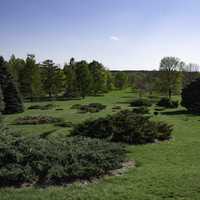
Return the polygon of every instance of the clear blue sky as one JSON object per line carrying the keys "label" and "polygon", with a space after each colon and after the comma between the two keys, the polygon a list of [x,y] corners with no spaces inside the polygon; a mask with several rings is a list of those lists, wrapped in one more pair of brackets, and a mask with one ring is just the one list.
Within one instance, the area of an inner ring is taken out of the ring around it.
{"label": "clear blue sky", "polygon": [[51,57],[57,63],[62,64],[67,61],[73,56],[78,60],[85,59],[89,61],[95,59],[101,62],[111,69],[157,69],[159,65],[160,59],[164,56],[176,56],[187,62],[191,62],[200,63],[200,1],[198,0],[0,0],[0,54],[8,59],[12,53],[19,57],[25,57],[27,53],[32,53],[36,55],[38,62]]}

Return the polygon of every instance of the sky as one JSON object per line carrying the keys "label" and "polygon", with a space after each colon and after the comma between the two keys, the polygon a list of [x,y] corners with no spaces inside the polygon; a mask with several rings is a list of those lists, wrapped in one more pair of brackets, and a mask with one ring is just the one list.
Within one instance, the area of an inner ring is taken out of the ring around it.
{"label": "sky", "polygon": [[185,62],[200,63],[200,11],[200,0],[0,0],[0,55],[3,55],[8,60],[12,53],[19,57],[25,58],[28,53],[35,54],[38,62],[41,62],[46,59],[52,59],[56,63],[62,65],[72,57],[79,61],[83,59],[88,61],[97,60],[102,63],[108,68],[114,70],[147,70],[158,69],[161,58],[168,56],[173,56],[178,57]]}

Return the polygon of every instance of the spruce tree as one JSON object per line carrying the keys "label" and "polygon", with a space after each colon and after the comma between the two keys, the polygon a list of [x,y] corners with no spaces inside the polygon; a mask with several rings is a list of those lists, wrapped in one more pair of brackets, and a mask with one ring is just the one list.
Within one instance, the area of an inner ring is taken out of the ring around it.
{"label": "spruce tree", "polygon": [[2,89],[3,97],[5,103],[5,107],[3,111],[4,114],[11,114],[16,113],[23,112],[23,103],[16,85],[11,75],[8,70],[8,64],[4,59],[3,57],[0,57],[0,84]]}

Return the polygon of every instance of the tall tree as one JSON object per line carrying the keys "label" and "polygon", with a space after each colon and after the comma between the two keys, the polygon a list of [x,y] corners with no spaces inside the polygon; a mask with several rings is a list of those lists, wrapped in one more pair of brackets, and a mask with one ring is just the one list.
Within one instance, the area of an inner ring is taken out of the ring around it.
{"label": "tall tree", "polygon": [[124,72],[117,72],[115,76],[115,87],[118,89],[123,89],[127,87],[128,81],[128,77],[126,73]]}
{"label": "tall tree", "polygon": [[41,94],[41,78],[39,65],[36,63],[35,56],[31,54],[29,54],[26,59],[24,68],[23,69],[19,71],[19,83],[20,81],[19,87],[22,94],[25,98],[32,98]]}
{"label": "tall tree", "polygon": [[42,78],[43,88],[46,93],[51,97],[60,93],[63,89],[64,83],[63,84],[64,78],[64,74],[62,70],[56,65],[54,64],[52,60],[45,60],[42,64],[41,70],[42,72]]}
{"label": "tall tree", "polygon": [[[7,114],[11,114],[16,113],[23,112],[23,103],[16,85],[8,69],[8,64],[4,59],[3,57],[0,57],[0,84],[3,94],[3,98],[5,103],[5,107],[3,111],[3,113]],[[2,97],[1,98],[2,100]]]}
{"label": "tall tree", "polygon": [[79,92],[82,98],[86,98],[84,97],[90,93],[90,89],[92,80],[91,75],[89,70],[88,65],[86,61],[81,61],[76,63],[76,79]]}
{"label": "tall tree", "polygon": [[65,76],[65,96],[70,97],[74,97],[78,96],[78,88],[76,78],[76,72],[75,67],[76,69],[76,63],[74,58],[71,58],[69,64],[66,63],[64,67],[64,71],[63,69]]}
{"label": "tall tree", "polygon": [[182,67],[181,63],[179,59],[175,57],[166,57],[162,59],[160,65],[160,82],[161,90],[167,93],[169,98],[170,99],[171,99],[172,93],[175,92],[179,91],[181,86],[181,67]]}
{"label": "tall tree", "polygon": [[105,92],[106,90],[106,71],[103,65],[100,63],[96,61],[94,61],[89,64],[89,69],[91,74],[92,80],[91,89],[95,96],[96,95],[99,93]]}

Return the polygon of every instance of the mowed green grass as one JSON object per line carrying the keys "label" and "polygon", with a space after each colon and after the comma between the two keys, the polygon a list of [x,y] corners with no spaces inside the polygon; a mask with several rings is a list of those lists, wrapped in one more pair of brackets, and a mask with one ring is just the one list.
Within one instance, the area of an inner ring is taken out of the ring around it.
{"label": "mowed green grass", "polygon": [[[130,169],[121,176],[111,177],[106,177],[94,183],[86,184],[82,184],[76,183],[66,187],[31,188],[24,188],[16,189],[14,188],[0,189],[0,200],[20,200],[24,199],[31,200],[90,200],[200,200],[200,116],[194,116],[186,114],[176,113],[171,110],[171,115],[159,115],[153,118],[156,120],[162,120],[174,125],[173,138],[171,141],[158,144],[152,144],[136,146],[128,146],[128,157],[135,160],[138,165],[134,168]],[[116,91],[106,95],[105,97],[89,97],[82,101],[83,103],[90,102],[104,102],[109,108],[99,114],[85,115],[86,114],[77,115],[76,111],[70,111],[69,106],[78,102],[58,102],[66,109],[66,113],[62,111],[61,113],[55,113],[55,111],[48,111],[46,114],[65,117],[76,123],[90,117],[95,117],[105,115],[111,112],[112,105],[120,101],[125,101],[129,98],[122,98],[128,96],[135,95],[124,91],[122,92]],[[52,126],[45,126],[37,129],[33,127],[29,127],[23,128],[23,131],[27,131],[31,134],[53,128]],[[7,123],[11,122],[17,115],[13,116],[9,116],[6,120]],[[21,115],[33,114],[33,111],[29,111]],[[122,104],[123,108],[127,106],[126,104]],[[38,114],[35,110],[34,114]],[[58,132],[65,130],[61,129]]]}

